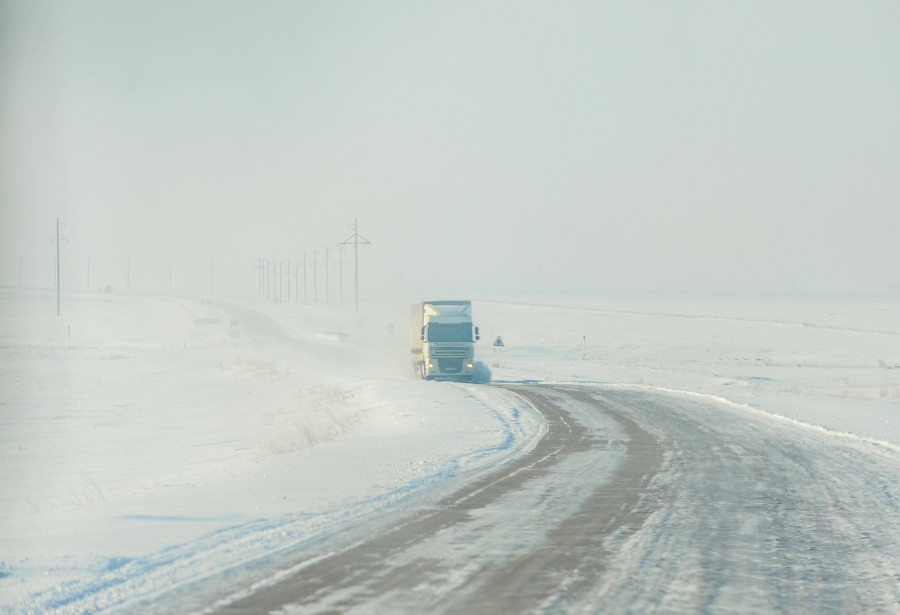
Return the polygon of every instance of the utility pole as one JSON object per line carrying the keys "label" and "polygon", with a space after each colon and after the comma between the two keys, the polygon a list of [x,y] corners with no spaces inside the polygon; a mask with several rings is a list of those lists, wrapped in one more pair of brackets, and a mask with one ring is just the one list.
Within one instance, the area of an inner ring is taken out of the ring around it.
{"label": "utility pole", "polygon": [[56,257],[57,299],[57,316],[60,316],[61,311],[60,307],[61,299],[61,280],[60,240],[67,241],[65,238],[60,236],[60,226],[66,226],[60,223],[60,219],[57,217],[56,234]]}
{"label": "utility pole", "polygon": [[259,256],[258,263],[258,286],[259,294],[262,295],[264,294],[264,285],[263,262],[263,258]]}
{"label": "utility pole", "polygon": [[56,268],[57,277],[57,316],[60,316],[60,299],[61,295],[60,288],[61,283],[60,254],[60,221],[58,217],[57,220],[56,245],[57,266]]}
{"label": "utility pole", "polygon": [[313,277],[314,289],[314,303],[318,303],[318,291],[317,276],[318,272],[317,265],[317,250],[314,251],[313,267],[314,273]]}
{"label": "utility pole", "polygon": [[358,233],[358,224],[355,218],[353,225],[353,234],[340,245],[350,244],[354,244],[354,250],[355,268],[354,272],[355,294],[355,308],[358,312],[359,306],[359,288],[358,265],[359,265],[358,252],[359,245],[368,245],[372,243]]}
{"label": "utility pole", "polygon": [[308,304],[308,294],[307,273],[308,269],[307,268],[307,255],[304,251],[303,267],[304,275],[304,304]]}
{"label": "utility pole", "polygon": [[339,251],[339,296],[340,298],[339,305],[342,309],[344,305],[343,282],[343,245],[338,243]]}
{"label": "utility pole", "polygon": [[329,250],[327,246],[325,249],[325,303],[327,307],[329,300]]}

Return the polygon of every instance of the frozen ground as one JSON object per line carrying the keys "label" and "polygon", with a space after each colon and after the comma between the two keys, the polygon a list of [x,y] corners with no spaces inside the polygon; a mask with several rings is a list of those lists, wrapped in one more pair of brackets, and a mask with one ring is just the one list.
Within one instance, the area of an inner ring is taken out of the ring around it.
{"label": "frozen ground", "polygon": [[[343,532],[362,519],[391,518],[529,450],[546,428],[539,414],[520,400],[494,387],[421,382],[407,378],[406,318],[413,298],[366,303],[361,311],[242,300],[202,301],[169,297],[78,294],[64,296],[63,316],[56,317],[54,292],[0,289],[0,609],[4,612],[92,612],[151,597],[157,592]],[[876,443],[894,457],[900,449],[900,302],[896,299],[597,296],[550,294],[539,296],[492,296],[475,302],[475,318],[481,329],[480,357],[496,380],[619,383],[654,392],[679,391],[736,402],[738,411],[762,417],[776,415]],[[506,345],[501,351],[490,346],[498,335]]]}
{"label": "frozen ground", "polygon": [[527,303],[486,303],[478,306],[478,320],[489,345],[499,331],[507,347],[500,354],[482,347],[499,378],[624,383],[703,393],[741,403],[835,431],[847,432],[900,443],[900,297],[881,298],[760,296],[607,296],[550,293],[531,297]]}

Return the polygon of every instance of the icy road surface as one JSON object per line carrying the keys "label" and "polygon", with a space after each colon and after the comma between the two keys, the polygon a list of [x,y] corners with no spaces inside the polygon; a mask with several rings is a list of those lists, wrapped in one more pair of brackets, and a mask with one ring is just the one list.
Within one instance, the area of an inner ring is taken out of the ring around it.
{"label": "icy road surface", "polygon": [[421,510],[394,526],[336,550],[324,544],[259,584],[255,593],[240,592],[204,612],[244,613],[371,612],[668,612],[780,612],[835,613],[896,612],[900,605],[900,531],[895,521],[900,510],[900,463],[896,451],[860,438],[838,436],[705,397],[618,387],[550,385],[506,385],[545,413],[550,427],[541,442],[520,460]]}

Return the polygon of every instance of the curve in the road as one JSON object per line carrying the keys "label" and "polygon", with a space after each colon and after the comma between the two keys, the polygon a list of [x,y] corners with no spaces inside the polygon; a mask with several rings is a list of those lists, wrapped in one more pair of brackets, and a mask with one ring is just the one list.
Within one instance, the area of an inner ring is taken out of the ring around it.
{"label": "curve in the road", "polygon": [[543,412],[550,428],[530,453],[417,513],[390,530],[330,556],[298,563],[293,572],[264,590],[225,606],[226,612],[448,612],[511,613],[534,612],[731,612],[900,613],[900,494],[900,459],[880,443],[832,434],[709,398],[648,390],[639,387],[508,385],[509,389]]}
{"label": "curve in the road", "polygon": [[648,477],[656,471],[662,459],[661,445],[625,416],[616,416],[628,438],[614,443],[587,430],[554,397],[570,396],[582,403],[597,404],[582,391],[511,385],[510,390],[520,395],[544,413],[548,424],[547,434],[527,455],[463,488],[384,533],[331,556],[295,566],[296,572],[261,591],[222,607],[222,613],[266,613],[289,606],[311,611],[347,610],[396,593],[401,600],[391,604],[397,610],[422,608],[435,599],[426,592],[412,604],[406,601],[435,578],[448,575],[437,552],[433,558],[409,557],[404,555],[446,530],[475,522],[479,511],[487,508],[503,496],[528,487],[529,482],[546,478],[568,457],[596,449],[625,447],[624,461],[611,483],[586,487],[590,493],[574,514],[563,520],[547,519],[547,540],[493,566],[487,553],[484,562],[469,566],[469,572],[454,571],[464,577],[465,590],[454,596],[440,595],[441,607],[481,612],[520,612],[535,608],[562,592],[576,592],[588,585],[603,571],[602,544],[610,535],[626,527],[639,525],[649,511],[638,507]]}

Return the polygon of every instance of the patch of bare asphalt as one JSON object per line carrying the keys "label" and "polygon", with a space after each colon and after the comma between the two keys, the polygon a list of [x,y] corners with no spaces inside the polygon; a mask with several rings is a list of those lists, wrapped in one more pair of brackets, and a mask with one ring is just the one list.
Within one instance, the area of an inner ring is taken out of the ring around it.
{"label": "patch of bare asphalt", "polygon": [[597,406],[620,423],[627,435],[625,459],[612,481],[596,487],[576,513],[565,519],[548,520],[547,540],[511,559],[483,569],[466,581],[467,589],[443,604],[429,606],[429,610],[488,613],[520,613],[576,596],[597,580],[605,569],[607,539],[618,531],[638,528],[652,511],[639,503],[649,480],[662,464],[663,446],[627,417],[602,405],[584,388],[510,385],[506,387],[525,398],[545,415],[549,430],[530,452],[508,465],[476,481],[382,533],[328,557],[295,564],[297,572],[255,593],[222,607],[221,613],[265,613],[291,605],[307,612],[338,612],[364,605],[375,598],[391,592],[412,590],[438,575],[447,574],[439,553],[423,560],[397,557],[446,529],[467,524],[475,510],[490,507],[500,496],[528,487],[528,482],[552,472],[555,466],[568,455],[607,446],[608,440],[598,440],[552,397],[565,395],[585,404]]}

